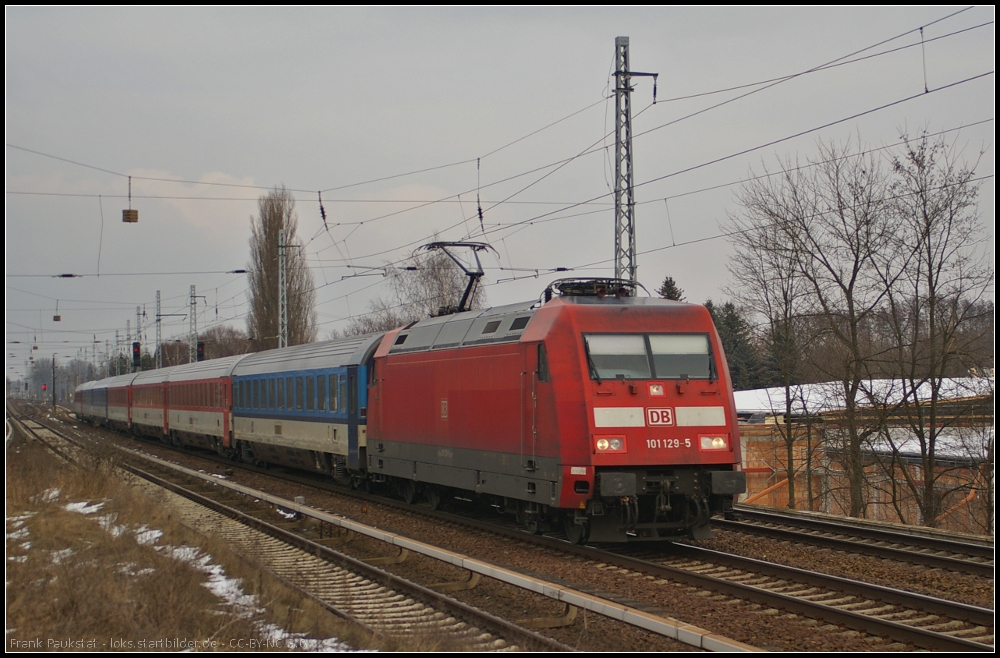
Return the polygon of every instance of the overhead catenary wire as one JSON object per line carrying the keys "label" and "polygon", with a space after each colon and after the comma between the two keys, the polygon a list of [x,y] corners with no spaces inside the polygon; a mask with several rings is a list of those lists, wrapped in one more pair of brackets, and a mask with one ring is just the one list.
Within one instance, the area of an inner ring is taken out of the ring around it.
{"label": "overhead catenary wire", "polygon": [[[502,202],[507,203],[518,203],[517,201],[510,199],[507,200]],[[646,183],[650,183],[660,179],[654,179],[650,181],[646,181]],[[483,225],[482,230],[482,231],[485,236],[486,232],[485,228]],[[682,172],[675,172],[671,174],[668,175],[676,175],[679,173],[684,173]],[[673,198],[678,195],[673,195],[669,197],[664,197],[667,198]],[[258,187],[258,189],[268,189],[270,188]],[[568,208],[563,208],[560,210],[564,211]],[[581,204],[574,204],[574,207],[579,205]],[[659,202],[659,199],[657,199],[656,202]],[[377,179],[380,180],[385,180],[383,179]],[[427,171],[425,170],[420,170],[423,171]],[[470,161],[466,161],[464,162],[468,162]],[[478,186],[477,184],[477,188],[478,190]],[[690,192],[688,193],[692,193],[694,192]],[[955,12],[958,13],[960,12]],[[464,217],[464,212],[463,215]],[[492,228],[491,231],[493,230]],[[346,242],[345,245],[346,247]]]}
{"label": "overhead catenary wire", "polygon": [[[883,40],[830,61],[805,70],[779,77],[685,96],[660,100],[660,104],[764,85],[768,85],[701,110],[695,113],[655,127],[633,136],[635,138],[743,98],[749,95],[801,76],[895,52],[922,44],[911,44],[894,49],[852,60],[847,59],[915,32],[920,32],[925,28],[958,15],[974,7],[970,6]],[[470,158],[449,163],[327,188],[320,192],[330,192],[462,165],[490,156],[579,114],[601,103],[607,103],[607,97],[573,112],[566,116],[507,143],[477,158]],[[133,176],[138,180],[263,190],[272,190],[273,186],[155,177]],[[5,146],[128,179],[129,174],[24,147],[7,142]],[[993,24],[993,20],[935,37],[927,42],[946,38]],[[528,175],[544,168],[553,167],[566,162],[562,160],[518,174]],[[175,198],[202,199],[205,197],[178,197],[163,195],[141,196],[135,198]],[[288,188],[291,192],[308,193],[315,191],[297,188]],[[216,200],[249,200],[242,198],[220,198]],[[493,185],[503,181],[496,181],[485,186]],[[22,192],[8,191],[9,195]]]}

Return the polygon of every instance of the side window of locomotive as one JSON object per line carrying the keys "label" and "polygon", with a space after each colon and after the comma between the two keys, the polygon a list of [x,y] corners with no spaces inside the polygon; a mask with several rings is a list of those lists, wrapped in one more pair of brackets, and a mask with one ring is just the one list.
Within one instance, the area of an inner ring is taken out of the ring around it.
{"label": "side window of locomotive", "polygon": [[326,398],[325,389],[326,377],[322,375],[316,376],[317,394],[316,398],[317,400],[317,407],[319,411],[326,411]]}
{"label": "side window of locomotive", "polygon": [[537,349],[537,371],[539,382],[549,382],[550,378],[547,360],[547,356],[544,343],[539,343]]}
{"label": "side window of locomotive", "polygon": [[607,334],[603,335],[584,335],[588,358],[588,365],[591,379],[650,379],[651,374],[644,336],[640,334]]}
{"label": "side window of locomotive", "polygon": [[663,334],[649,336],[649,340],[657,378],[666,379],[710,379],[713,371],[708,336],[703,334]]}
{"label": "side window of locomotive", "polygon": [[312,411],[315,409],[315,376],[308,376],[306,379],[306,406],[307,410]]}

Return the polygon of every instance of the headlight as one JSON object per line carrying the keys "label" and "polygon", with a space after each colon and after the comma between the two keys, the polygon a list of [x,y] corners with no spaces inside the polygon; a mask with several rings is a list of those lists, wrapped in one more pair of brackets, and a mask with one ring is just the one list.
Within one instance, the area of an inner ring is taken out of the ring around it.
{"label": "headlight", "polygon": [[598,437],[595,442],[596,451],[599,453],[623,453],[627,451],[624,437]]}
{"label": "headlight", "polygon": [[728,440],[727,436],[713,435],[702,435],[700,438],[700,446],[701,450],[728,450]]}

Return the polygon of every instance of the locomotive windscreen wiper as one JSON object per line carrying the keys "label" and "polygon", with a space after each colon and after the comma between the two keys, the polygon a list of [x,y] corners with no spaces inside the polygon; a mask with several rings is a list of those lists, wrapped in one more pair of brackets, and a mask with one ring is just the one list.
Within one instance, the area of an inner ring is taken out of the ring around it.
{"label": "locomotive windscreen wiper", "polygon": [[603,382],[599,374],[595,363],[590,353],[589,347],[585,347],[586,354],[589,367],[592,378],[596,380],[599,385]]}

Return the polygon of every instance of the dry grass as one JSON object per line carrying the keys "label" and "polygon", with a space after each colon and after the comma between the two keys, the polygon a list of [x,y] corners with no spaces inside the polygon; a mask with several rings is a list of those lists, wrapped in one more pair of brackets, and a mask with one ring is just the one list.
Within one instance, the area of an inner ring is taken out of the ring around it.
{"label": "dry grass", "polygon": [[[6,447],[7,587],[6,650],[276,650],[305,647],[284,642],[267,642],[269,624],[301,638],[337,638],[348,647],[386,651],[433,651],[465,649],[448,646],[440,635],[397,638],[373,637],[369,632],[330,613],[312,599],[287,586],[258,565],[234,553],[221,538],[199,534],[180,522],[181,515],[158,495],[146,493],[148,488],[131,483],[114,465],[117,454],[111,449],[88,455],[80,465],[67,464],[38,443],[16,434]],[[227,578],[238,579],[242,593],[255,597],[255,611],[226,604],[206,587],[208,575],[188,562],[172,557],[163,546],[192,548],[223,568]],[[67,503],[77,502],[101,503],[100,510],[86,515],[66,510]],[[139,543],[136,532],[146,528],[164,533],[154,544]]]}
{"label": "dry grass", "polygon": [[[217,650],[265,648],[266,624],[315,638],[338,637],[352,646],[366,648],[371,640],[367,633],[345,623],[234,554],[221,541],[199,535],[176,521],[179,515],[113,475],[115,471],[106,460],[91,460],[81,468],[67,465],[37,443],[16,438],[7,444],[6,466],[7,560],[7,649],[105,650],[180,649]],[[157,545],[195,548],[225,570],[226,577],[239,578],[243,593],[256,595],[256,611],[226,604],[205,586],[209,576],[190,563],[137,540],[136,531],[147,527],[164,532]],[[103,503],[99,511],[86,515],[66,510],[67,502]],[[288,648],[272,643],[266,648]]]}

